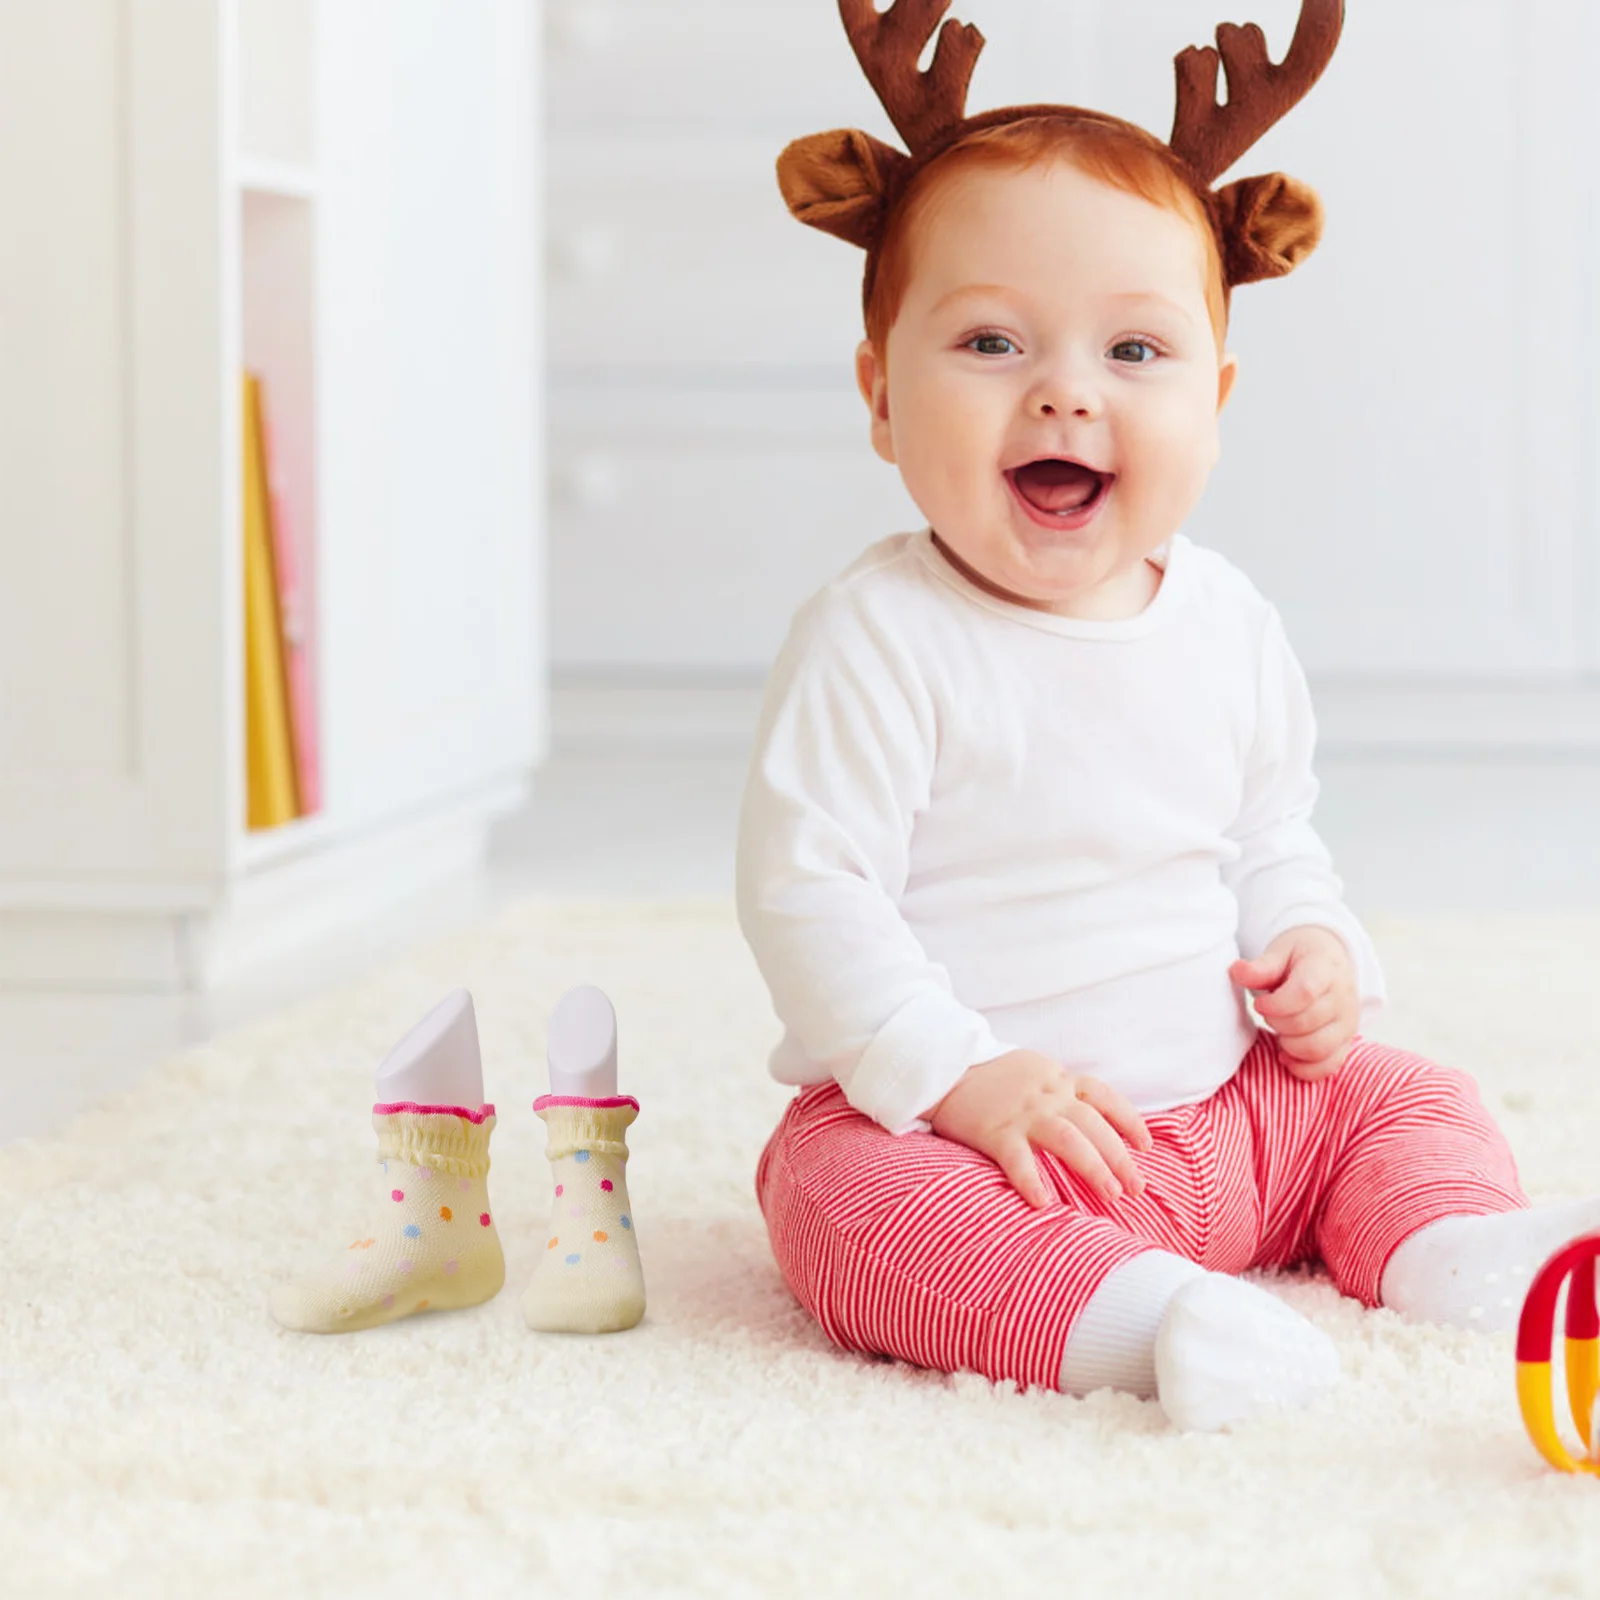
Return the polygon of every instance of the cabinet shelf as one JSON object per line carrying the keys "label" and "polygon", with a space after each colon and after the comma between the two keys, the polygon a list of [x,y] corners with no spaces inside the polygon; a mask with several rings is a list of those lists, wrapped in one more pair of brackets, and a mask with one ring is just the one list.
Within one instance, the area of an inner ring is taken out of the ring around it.
{"label": "cabinet shelf", "polygon": [[309,201],[317,197],[319,184],[316,173],[312,168],[295,163],[255,158],[242,158],[235,165],[235,181],[238,188],[248,194]]}
{"label": "cabinet shelf", "polygon": [[[480,869],[492,820],[520,803],[547,747],[541,563],[535,8],[521,0],[351,5],[342,0],[207,0],[206,4],[85,7],[69,28],[49,5],[0,6],[0,60],[27,90],[8,190],[18,248],[0,253],[0,437],[0,526],[37,529],[32,554],[1,587],[0,985],[202,989],[344,933],[359,938],[389,907]],[[315,706],[319,809],[270,829],[249,830],[243,371],[261,378],[283,537],[304,619],[301,698]]]}
{"label": "cabinet shelf", "polygon": [[246,872],[255,871],[303,852],[318,848],[327,841],[334,825],[328,813],[317,813],[288,821],[269,829],[252,830],[244,833],[239,843],[237,860],[240,868]]}

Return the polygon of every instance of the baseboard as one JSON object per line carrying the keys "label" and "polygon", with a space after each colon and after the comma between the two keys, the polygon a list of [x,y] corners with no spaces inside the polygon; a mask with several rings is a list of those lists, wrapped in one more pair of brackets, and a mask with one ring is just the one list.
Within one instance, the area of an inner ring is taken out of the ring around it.
{"label": "baseboard", "polygon": [[66,884],[56,902],[0,908],[0,989],[145,992],[212,989],[347,935],[358,935],[383,917],[439,891],[470,883],[483,873],[493,821],[527,800],[529,785],[520,777],[475,794],[472,799],[388,822],[370,831],[253,869],[200,904],[193,884],[150,885],[139,895],[124,894],[120,904],[95,904]]}
{"label": "baseboard", "polygon": [[[1325,754],[1503,754],[1600,755],[1600,683],[1505,685],[1363,681],[1308,675],[1318,720],[1320,751]],[[757,672],[664,673],[656,669],[558,670],[551,679],[552,753],[558,756],[742,756],[747,752],[759,714],[765,675]]]}

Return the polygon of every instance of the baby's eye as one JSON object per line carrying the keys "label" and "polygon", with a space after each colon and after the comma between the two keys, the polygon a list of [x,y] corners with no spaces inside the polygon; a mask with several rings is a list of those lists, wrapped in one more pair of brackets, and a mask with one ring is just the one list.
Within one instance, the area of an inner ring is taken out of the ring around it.
{"label": "baby's eye", "polygon": [[[1151,341],[1140,338],[1122,340],[1114,345],[1111,352],[1113,359],[1129,364],[1148,364],[1158,357],[1161,353]],[[1130,351],[1137,352],[1130,357],[1121,353]]]}
{"label": "baby's eye", "polygon": [[984,355],[999,356],[1016,353],[1017,348],[1012,340],[1006,335],[993,332],[980,333],[965,341],[965,347]]}

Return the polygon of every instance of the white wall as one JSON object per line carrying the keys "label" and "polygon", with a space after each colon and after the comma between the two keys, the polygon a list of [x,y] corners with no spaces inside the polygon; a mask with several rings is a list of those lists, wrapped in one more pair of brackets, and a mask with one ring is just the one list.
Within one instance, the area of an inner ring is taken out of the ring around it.
{"label": "white wall", "polygon": [[[1241,162],[1239,172],[1286,169],[1320,188],[1330,216],[1323,249],[1291,279],[1237,292],[1232,337],[1244,374],[1226,419],[1224,457],[1189,532],[1239,561],[1280,605],[1313,677],[1378,686],[1575,683],[1600,668],[1600,601],[1591,372],[1599,338],[1585,285],[1595,280],[1592,89],[1600,21],[1585,0],[1349,0],[1345,39],[1323,82]],[[860,253],[787,217],[772,166],[789,137],[847,124],[895,138],[853,58],[830,0],[552,0],[548,49],[553,663],[558,674],[671,668],[758,674],[772,656],[795,603],[873,538],[920,521],[892,471],[871,455],[849,365],[859,326]],[[1299,6],[1291,0],[959,0],[953,11],[989,36],[967,103],[971,112],[1028,98],[1097,104],[1167,135],[1172,117],[1172,56],[1227,16],[1256,18],[1281,57]]]}

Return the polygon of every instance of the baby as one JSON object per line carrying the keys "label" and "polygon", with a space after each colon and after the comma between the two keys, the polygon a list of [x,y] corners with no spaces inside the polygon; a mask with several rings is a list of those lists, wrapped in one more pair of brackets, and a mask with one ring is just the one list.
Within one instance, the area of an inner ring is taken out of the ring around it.
{"label": "baby", "polygon": [[784,1028],[770,1070],[797,1093],[761,1157],[756,1184],[777,1260],[796,1296],[840,1346],[1082,1394],[1106,1386],[1155,1397],[1176,1427],[1216,1430],[1273,1405],[1306,1405],[1338,1376],[1328,1337],[1240,1272],[1320,1260],[1343,1292],[1414,1318],[1499,1332],[1514,1327],[1531,1276],[1555,1247],[1600,1222],[1600,1200],[1531,1211],[1509,1148],[1465,1074],[1363,1036],[1384,998],[1379,961],[1312,826],[1314,721],[1305,681],[1275,609],[1235,566],[1180,531],[1219,456],[1219,419],[1239,369],[1224,345],[1231,288],[1291,270],[1318,242],[1321,210],[1312,191],[1280,174],[1209,187],[1316,80],[1338,40],[1340,0],[1307,0],[1286,61],[1270,63],[1259,29],[1218,29],[1228,104],[1216,105],[1217,51],[1184,51],[1172,142],[1094,111],[1023,106],[968,119],[961,107],[982,36],[950,21],[926,73],[915,64],[949,0],[840,0],[851,43],[912,154],[850,129],[795,142],[778,168],[793,213],[867,249],[865,326],[855,368],[877,453],[896,466],[929,526],[875,543],[800,608],[771,672],[742,804],[736,868],[739,917]]}

